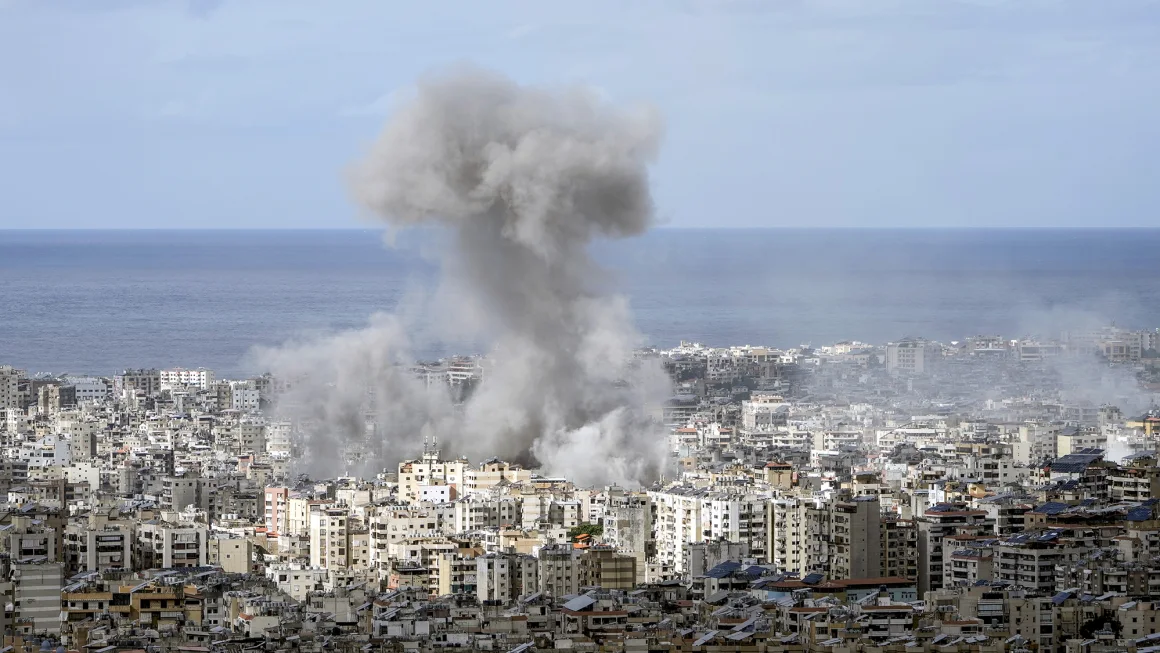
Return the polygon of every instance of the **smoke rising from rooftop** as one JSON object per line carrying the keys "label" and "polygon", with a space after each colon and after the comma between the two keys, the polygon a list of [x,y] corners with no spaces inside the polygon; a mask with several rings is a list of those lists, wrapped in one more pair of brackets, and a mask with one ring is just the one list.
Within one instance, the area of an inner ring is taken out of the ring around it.
{"label": "smoke rising from rooftop", "polygon": [[[633,358],[633,349],[641,343],[625,300],[601,290],[601,273],[588,254],[588,245],[598,237],[620,238],[641,234],[654,222],[648,168],[657,151],[662,129],[655,111],[613,107],[585,88],[557,90],[520,86],[501,76],[477,70],[460,70],[423,79],[412,99],[392,116],[374,146],[349,174],[352,194],[371,214],[394,228],[434,225],[451,231],[443,253],[438,315],[453,322],[453,330],[492,344],[485,379],[463,406],[455,408],[397,365],[409,355],[405,330],[389,319],[356,333],[263,353],[261,359],[275,372],[310,380],[289,401],[307,411],[319,428],[313,439],[317,463],[329,455],[326,442],[359,439],[367,417],[376,424],[374,461],[382,465],[406,455],[423,434],[438,435],[446,454],[480,457],[495,455],[543,467],[583,483],[648,481],[656,476],[664,459],[664,437],[644,408],[668,395],[667,381],[659,367]],[[351,397],[367,384],[372,408]],[[317,361],[302,370],[302,360]]]}

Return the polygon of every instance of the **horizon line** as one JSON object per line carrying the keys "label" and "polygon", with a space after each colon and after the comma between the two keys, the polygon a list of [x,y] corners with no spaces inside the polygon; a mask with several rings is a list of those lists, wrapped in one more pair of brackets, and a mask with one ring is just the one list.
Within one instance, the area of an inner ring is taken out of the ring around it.
{"label": "horizon line", "polygon": [[[1090,231],[1160,231],[1160,226],[1127,226],[1085,225],[1045,226],[1041,225],[991,226],[911,226],[893,225],[871,226],[655,226],[635,236],[657,231],[896,231],[904,230],[917,231],[1034,231],[1057,230]],[[382,232],[391,229],[390,225],[377,226],[351,227],[155,227],[0,227],[0,232],[220,232],[356,232],[365,231]],[[412,226],[398,229],[409,231],[438,230],[440,226]]]}

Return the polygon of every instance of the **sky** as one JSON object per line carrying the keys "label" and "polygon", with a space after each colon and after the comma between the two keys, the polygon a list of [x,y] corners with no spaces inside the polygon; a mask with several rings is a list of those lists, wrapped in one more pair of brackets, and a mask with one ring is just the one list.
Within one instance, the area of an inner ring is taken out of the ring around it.
{"label": "sky", "polygon": [[545,2],[541,0],[440,1],[332,0],[0,0],[0,228],[365,228],[344,188],[343,173],[369,146],[392,108],[424,73],[464,62],[490,68],[526,84],[594,86],[614,102],[655,104],[666,120],[666,138],[652,177],[660,222],[672,227],[841,227],[1156,226],[1160,210],[1160,3],[1153,0],[710,0]]}

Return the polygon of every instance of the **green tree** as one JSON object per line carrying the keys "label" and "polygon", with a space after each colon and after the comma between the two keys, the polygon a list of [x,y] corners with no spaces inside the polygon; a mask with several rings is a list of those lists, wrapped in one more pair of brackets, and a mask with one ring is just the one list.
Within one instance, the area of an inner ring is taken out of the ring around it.
{"label": "green tree", "polygon": [[1081,626],[1080,631],[1081,636],[1087,639],[1093,638],[1095,633],[1105,629],[1108,625],[1116,638],[1119,638],[1122,631],[1122,624],[1112,615],[1108,614],[1104,614],[1087,621]]}
{"label": "green tree", "polygon": [[574,527],[568,531],[568,537],[573,540],[579,535],[584,534],[591,536],[593,538],[600,538],[603,534],[603,526],[600,524],[595,524],[585,523]]}

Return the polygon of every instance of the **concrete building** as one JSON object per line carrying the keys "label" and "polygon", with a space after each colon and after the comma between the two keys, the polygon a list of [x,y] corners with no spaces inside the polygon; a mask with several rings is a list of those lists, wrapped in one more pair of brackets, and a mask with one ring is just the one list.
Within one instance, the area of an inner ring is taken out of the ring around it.
{"label": "concrete building", "polygon": [[288,488],[264,488],[264,520],[268,536],[275,537],[280,533],[288,530],[288,510],[289,492]]}
{"label": "concrete building", "polygon": [[310,561],[311,567],[330,569],[342,569],[349,566],[350,554],[350,539],[349,516],[346,510],[335,508],[315,508],[309,515]]}
{"label": "concrete building", "polygon": [[984,536],[994,534],[994,520],[981,510],[971,510],[962,505],[938,504],[927,510],[917,519],[919,564],[918,585],[919,596],[941,588],[944,580],[944,564],[952,551],[947,551],[943,541],[946,537],[954,535]]}
{"label": "concrete building", "polygon": [[59,563],[58,553],[61,549],[58,539],[62,536],[56,529],[42,524],[39,520],[20,515],[11,518],[9,523],[0,527],[0,552],[8,555],[15,561],[35,559]]}
{"label": "concrete building", "polygon": [[65,552],[65,561],[70,575],[92,571],[103,572],[111,570],[131,569],[134,539],[133,524],[128,521],[115,521],[90,519],[83,523],[70,523],[66,529],[64,546]]}
{"label": "concrete building", "polygon": [[173,368],[159,371],[158,376],[159,384],[162,389],[173,389],[191,387],[203,390],[208,390],[215,385],[215,376],[213,371],[203,368],[191,370],[182,368]]}
{"label": "concrete building", "polygon": [[250,573],[253,557],[253,543],[248,539],[240,537],[216,536],[208,540],[207,559],[209,564],[220,566],[224,572],[236,574]]}
{"label": "concrete building", "polygon": [[523,554],[509,554],[493,553],[477,557],[476,564],[477,598],[481,603],[506,605],[523,595],[538,591],[538,562],[535,557]]}
{"label": "concrete building", "polygon": [[889,373],[910,376],[928,374],[941,356],[939,345],[920,338],[906,338],[898,342],[889,343],[886,348],[886,368]]}
{"label": "concrete building", "polygon": [[751,432],[771,432],[786,424],[789,406],[781,396],[758,394],[741,403],[742,428]]}
{"label": "concrete building", "polygon": [[880,526],[882,567],[882,574],[887,577],[899,577],[917,580],[919,563],[917,536],[917,527],[914,521],[892,518],[883,518]]}
{"label": "concrete building", "polygon": [[562,544],[553,546],[544,546],[539,552],[539,591],[553,597],[561,597],[578,593],[581,588],[578,563],[579,552],[568,544]]}
{"label": "concrete building", "polygon": [[580,555],[577,563],[579,584],[581,588],[598,587],[607,590],[632,590],[636,582],[636,557],[629,555],[619,554],[611,546],[593,546]]}
{"label": "concrete building", "polygon": [[61,592],[63,585],[63,564],[58,562],[17,563],[12,563],[13,601],[15,620],[32,620],[34,633],[56,634],[60,632],[61,616]]}
{"label": "concrete building", "polygon": [[147,396],[161,392],[161,372],[156,369],[127,369],[114,377],[114,394],[120,396],[126,391],[141,391]]}
{"label": "concrete building", "polygon": [[881,533],[881,514],[878,496],[861,496],[849,501],[835,501],[819,506],[818,510],[812,512],[826,521],[809,534],[808,549],[810,553],[820,553],[820,563],[810,565],[810,571],[825,571],[831,578],[846,579],[876,578],[882,576]]}
{"label": "concrete building", "polygon": [[74,408],[77,404],[76,390],[74,386],[54,383],[40,387],[38,394],[38,410],[41,415],[54,415],[65,409]]}
{"label": "concrete building", "polygon": [[208,565],[208,531],[204,526],[153,521],[140,524],[137,529],[134,553],[135,568],[142,569],[192,567]]}
{"label": "concrete building", "polygon": [[22,408],[19,390],[20,381],[26,378],[27,374],[22,370],[17,369],[9,365],[0,365],[0,410],[14,410]]}

